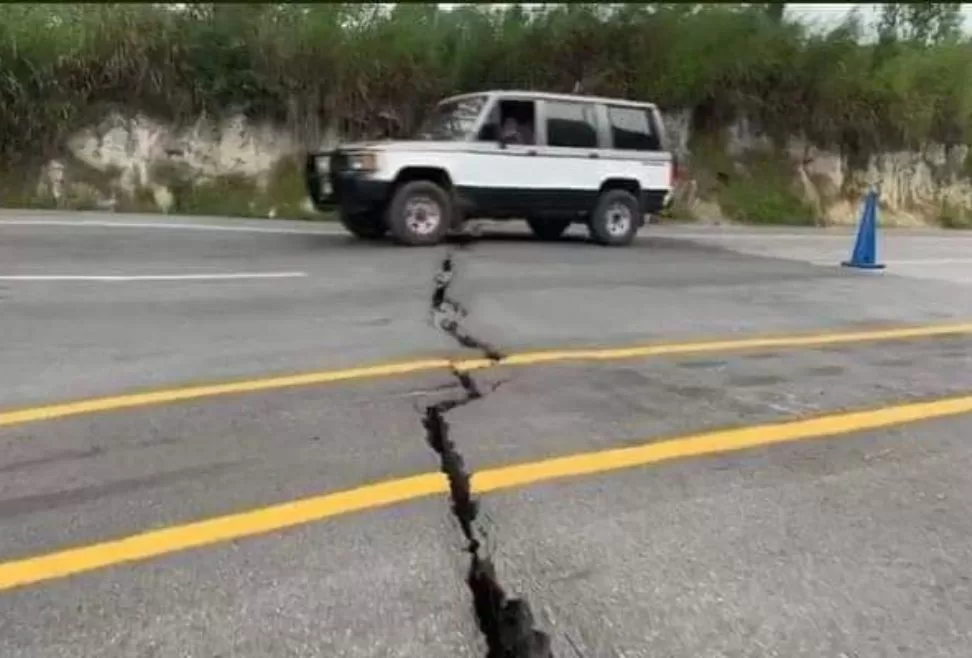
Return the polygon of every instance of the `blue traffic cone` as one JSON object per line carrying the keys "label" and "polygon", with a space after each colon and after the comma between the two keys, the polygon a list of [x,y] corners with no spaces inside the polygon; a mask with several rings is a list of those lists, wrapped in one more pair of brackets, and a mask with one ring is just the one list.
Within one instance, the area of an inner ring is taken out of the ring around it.
{"label": "blue traffic cone", "polygon": [[877,202],[878,196],[876,190],[871,190],[866,197],[863,211],[859,224],[856,240],[850,260],[842,262],[842,266],[864,269],[884,269],[884,264],[876,263],[876,242]]}

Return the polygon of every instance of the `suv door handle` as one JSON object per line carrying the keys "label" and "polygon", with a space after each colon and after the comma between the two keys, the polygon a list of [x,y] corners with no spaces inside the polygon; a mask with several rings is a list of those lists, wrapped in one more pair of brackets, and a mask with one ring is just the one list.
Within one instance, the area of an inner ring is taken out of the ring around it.
{"label": "suv door handle", "polygon": [[598,153],[591,153],[587,156],[592,159],[596,159],[600,157]]}
{"label": "suv door handle", "polygon": [[530,156],[536,156],[538,152],[537,151],[536,149],[531,149],[527,151],[526,154]]}

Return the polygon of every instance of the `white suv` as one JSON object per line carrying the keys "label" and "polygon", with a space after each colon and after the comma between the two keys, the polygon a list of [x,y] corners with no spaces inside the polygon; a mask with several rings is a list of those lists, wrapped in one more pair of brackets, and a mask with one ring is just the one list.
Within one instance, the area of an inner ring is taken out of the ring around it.
{"label": "white suv", "polygon": [[493,91],[455,96],[440,102],[412,140],[346,144],[333,151],[308,154],[306,176],[310,197],[320,211],[337,206],[342,224],[360,238],[381,238],[386,232],[405,245],[434,245],[467,220],[480,218],[501,219],[525,218],[534,233],[545,240],[558,238],[572,222],[585,222],[594,241],[607,245],[630,244],[647,214],[656,213],[669,204],[676,170],[672,155],[664,150],[663,125],[655,105],[609,98],[516,91]]}

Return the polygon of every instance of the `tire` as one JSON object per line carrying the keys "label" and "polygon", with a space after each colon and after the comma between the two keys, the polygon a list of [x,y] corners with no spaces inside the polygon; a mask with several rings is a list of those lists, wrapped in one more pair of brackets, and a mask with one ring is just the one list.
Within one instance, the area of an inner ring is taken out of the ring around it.
{"label": "tire", "polygon": [[551,241],[560,238],[572,222],[568,219],[566,220],[553,218],[549,219],[535,218],[529,218],[526,220],[533,234],[542,240]]}
{"label": "tire", "polygon": [[609,189],[602,193],[589,219],[589,227],[591,236],[595,242],[607,246],[622,246],[630,244],[635,238],[640,224],[639,217],[641,210],[640,204],[634,195],[623,189]]}
{"label": "tire", "polygon": [[351,234],[358,238],[368,240],[376,240],[382,238],[387,231],[387,229],[379,213],[371,213],[349,214],[342,212],[339,215],[340,222]]}
{"label": "tire", "polygon": [[446,237],[452,225],[453,212],[450,198],[446,191],[431,181],[419,180],[403,184],[396,190],[386,212],[386,225],[396,241],[407,246],[426,246],[438,244]]}

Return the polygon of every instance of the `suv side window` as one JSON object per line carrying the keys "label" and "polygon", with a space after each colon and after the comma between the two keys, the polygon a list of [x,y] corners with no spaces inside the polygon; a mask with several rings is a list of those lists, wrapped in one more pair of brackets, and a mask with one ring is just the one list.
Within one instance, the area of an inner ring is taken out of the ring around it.
{"label": "suv side window", "polygon": [[627,107],[608,106],[607,110],[613,148],[621,150],[656,151],[661,149],[659,136],[653,128],[653,124],[647,109]]}
{"label": "suv side window", "polygon": [[529,145],[535,144],[536,136],[536,102],[531,100],[507,99],[501,99],[493,108],[482,127],[476,141],[494,142],[502,139],[505,143]]}
{"label": "suv side window", "polygon": [[598,136],[596,112],[596,106],[592,103],[556,101],[546,101],[545,108],[546,110],[547,146],[582,148],[598,148]]}

